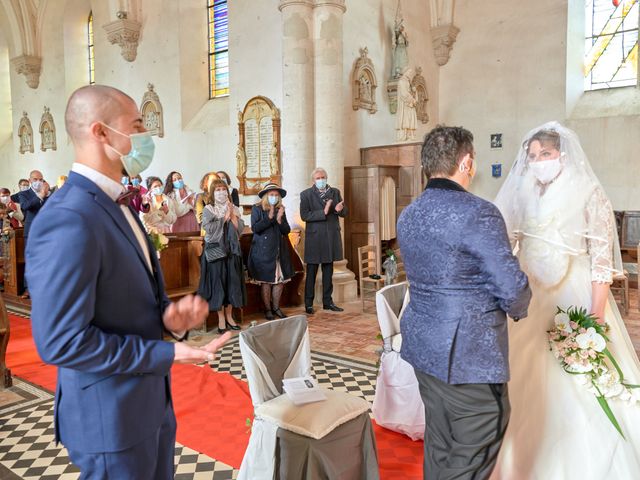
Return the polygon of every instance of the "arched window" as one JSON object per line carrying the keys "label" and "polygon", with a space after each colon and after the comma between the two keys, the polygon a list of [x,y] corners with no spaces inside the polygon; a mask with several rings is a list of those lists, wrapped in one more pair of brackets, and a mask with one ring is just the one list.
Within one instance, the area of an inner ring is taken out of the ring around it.
{"label": "arched window", "polygon": [[227,95],[229,94],[229,56],[228,47],[229,43],[228,20],[228,4],[227,0],[207,0],[209,48],[209,69],[210,91],[210,98],[214,98]]}
{"label": "arched window", "polygon": [[636,85],[638,80],[638,42],[639,0],[586,0],[585,47],[585,90],[593,90]]}
{"label": "arched window", "polygon": [[94,45],[93,22],[93,16],[91,11],[88,18],[87,23],[88,61],[89,71],[89,84],[95,84],[94,55]]}

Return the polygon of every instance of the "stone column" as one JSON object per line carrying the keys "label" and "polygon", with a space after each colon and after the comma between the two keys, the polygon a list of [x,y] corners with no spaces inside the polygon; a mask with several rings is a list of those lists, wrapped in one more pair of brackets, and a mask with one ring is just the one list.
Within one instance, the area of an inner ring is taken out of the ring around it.
{"label": "stone column", "polygon": [[[344,109],[343,96],[343,15],[346,9],[344,0],[315,0],[314,11],[314,29],[315,127],[315,166],[324,168],[327,172],[329,184],[340,189],[344,197],[344,154],[342,138]],[[333,279],[334,289],[334,302],[339,303],[357,299],[357,284],[354,274],[346,268],[346,260],[335,262]],[[322,288],[320,275],[316,283],[316,303],[322,300]]]}
{"label": "stone column", "polygon": [[292,228],[300,228],[302,224],[299,213],[300,192],[310,186],[310,175],[315,165],[314,156],[314,89],[313,34],[313,0],[280,0],[279,7],[282,15],[283,45],[283,96],[281,137],[283,188],[287,189],[287,197],[283,200],[288,211],[287,216]]}

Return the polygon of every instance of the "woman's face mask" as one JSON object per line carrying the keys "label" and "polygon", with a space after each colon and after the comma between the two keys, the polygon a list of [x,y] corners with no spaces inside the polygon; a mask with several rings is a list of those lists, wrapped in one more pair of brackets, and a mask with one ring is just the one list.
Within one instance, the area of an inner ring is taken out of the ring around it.
{"label": "woman's face mask", "polygon": [[121,180],[122,185],[126,186],[129,185],[129,177],[125,176],[123,176]]}
{"label": "woman's face mask", "polygon": [[226,191],[218,190],[214,192],[214,198],[217,203],[227,203],[228,199],[228,195]]}
{"label": "woman's face mask", "polygon": [[140,183],[140,180],[137,178],[133,178],[131,181],[132,185],[135,187],[139,187]]}
{"label": "woman's face mask", "polygon": [[1,197],[0,195],[0,202],[5,205],[9,203],[10,199],[10,196],[6,195],[2,195]]}
{"label": "woman's face mask", "polygon": [[181,178],[180,180],[173,181],[173,187],[178,190],[182,189],[184,186],[184,182]]}
{"label": "woman's face mask", "polygon": [[558,176],[562,169],[562,164],[559,158],[549,160],[532,162],[529,163],[529,167],[537,180],[542,184],[548,184]]}
{"label": "woman's face mask", "polygon": [[155,149],[155,145],[152,136],[151,132],[147,132],[128,135],[121,132],[103,123],[103,125],[113,131],[130,139],[131,143],[131,150],[125,155],[120,152],[110,145],[107,146],[120,155],[121,161],[126,171],[130,177],[136,176],[149,167],[152,162]]}
{"label": "woman's face mask", "polygon": [[161,186],[157,186],[152,189],[152,194],[158,196],[162,195],[163,193],[163,187]]}
{"label": "woman's face mask", "polygon": [[270,205],[275,206],[279,201],[279,196],[277,195],[268,195],[268,201]]}

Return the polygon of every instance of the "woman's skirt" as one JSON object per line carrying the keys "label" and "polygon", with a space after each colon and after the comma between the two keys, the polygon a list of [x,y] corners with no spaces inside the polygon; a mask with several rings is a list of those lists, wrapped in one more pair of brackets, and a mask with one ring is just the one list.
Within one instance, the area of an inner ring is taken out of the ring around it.
{"label": "woman's skirt", "polygon": [[207,262],[204,253],[201,257],[201,274],[198,294],[208,302],[210,311],[218,311],[224,306],[231,305],[236,308],[240,308],[246,305],[247,296],[244,278],[244,269],[242,257],[234,255],[211,262]]}

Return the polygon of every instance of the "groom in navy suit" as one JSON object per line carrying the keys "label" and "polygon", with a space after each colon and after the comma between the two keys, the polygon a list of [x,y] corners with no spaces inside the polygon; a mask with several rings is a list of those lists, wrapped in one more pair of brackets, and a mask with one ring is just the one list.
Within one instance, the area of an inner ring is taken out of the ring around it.
{"label": "groom in navy suit", "polygon": [[195,363],[210,360],[228,336],[199,349],[180,343],[163,342],[164,331],[183,339],[189,329],[201,324],[208,314],[208,304],[199,297],[189,296],[171,304],[165,294],[162,274],[156,254],[136,214],[128,206],[120,180],[124,173],[134,175],[148,166],[153,155],[153,140],[145,135],[142,119],[134,101],[121,91],[110,87],[95,85],[77,89],[69,100],[65,116],[65,128],[74,145],[75,159],[67,182],[44,206],[33,223],[26,250],[28,279],[32,298],[33,339],[43,360],[58,367],[55,412],[56,438],[67,447],[71,461],[81,468],[81,479],[171,479],[174,472],[174,449],[176,425],[171,396],[169,371],[173,363]]}
{"label": "groom in navy suit", "polygon": [[526,316],[531,294],[527,278],[512,253],[503,218],[495,205],[466,191],[476,171],[472,133],[463,128],[438,126],[425,137],[422,149],[422,165],[429,178],[425,192],[403,211],[398,221],[398,238],[410,287],[410,301],[402,319],[402,358],[414,367],[426,413],[424,478],[443,480],[487,480],[494,467],[509,418],[510,410],[507,388],[509,377],[507,325],[507,314],[516,320]]}

